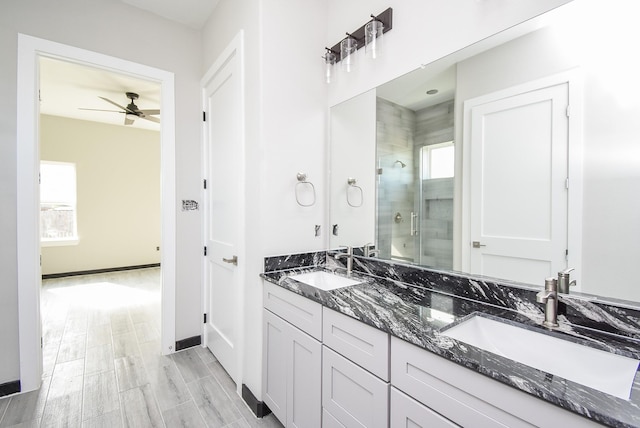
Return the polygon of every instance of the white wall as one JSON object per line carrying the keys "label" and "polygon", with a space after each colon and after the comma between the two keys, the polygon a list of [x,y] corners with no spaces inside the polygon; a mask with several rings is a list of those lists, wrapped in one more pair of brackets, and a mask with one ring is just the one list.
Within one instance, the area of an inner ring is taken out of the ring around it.
{"label": "white wall", "polygon": [[359,63],[352,73],[339,73],[335,81],[329,85],[329,105],[333,105],[379,85],[462,48],[472,43],[567,2],[571,0],[522,0],[518,1],[496,0],[465,0],[447,1],[425,0],[351,0],[347,2],[340,0],[327,0],[329,8],[328,33],[327,46],[332,46],[345,37],[345,32],[352,32],[368,21],[370,13],[377,14],[389,7],[393,7],[393,29],[385,35],[385,48],[382,56],[374,61],[364,60],[364,48],[357,51]]}
{"label": "white wall", "polygon": [[79,239],[78,245],[54,246],[42,247],[42,274],[62,273],[160,263],[160,252],[155,249],[160,246],[160,134],[155,131],[45,115],[40,115],[41,160],[71,162],[76,165],[77,218]]}
{"label": "white wall", "polygon": [[[331,249],[341,246],[363,247],[366,243],[375,243],[376,191],[376,184],[378,177],[376,170],[376,90],[371,90],[333,107],[330,114],[330,164],[326,171],[330,176],[330,184],[329,191],[332,196],[329,206],[331,223],[326,226]],[[348,186],[347,178],[357,179],[356,185],[363,191]],[[333,224],[338,224],[338,235],[334,236],[332,232]],[[355,207],[350,205],[361,205]]]}
{"label": "white wall", "polygon": [[[0,269],[2,276],[0,286],[0,334],[3,344],[0,354],[0,383],[17,380],[19,376],[16,251],[16,212],[8,207],[16,207],[16,164],[17,36],[21,33],[121,58],[175,73],[176,101],[176,147],[177,191],[178,199],[200,199],[200,173],[194,166],[200,163],[200,125],[201,111],[198,92],[201,66],[200,42],[198,32],[119,2],[100,0],[88,2],[80,0],[62,0],[54,2],[43,0],[6,0],[0,3],[0,53],[2,60],[0,71],[0,203],[7,208],[2,210],[0,225]],[[200,268],[201,258],[199,217],[178,211],[177,228],[177,296],[176,337],[180,339],[200,334],[201,315],[193,308],[200,307]],[[143,40],[148,37],[151,43],[131,43],[132,38]]]}

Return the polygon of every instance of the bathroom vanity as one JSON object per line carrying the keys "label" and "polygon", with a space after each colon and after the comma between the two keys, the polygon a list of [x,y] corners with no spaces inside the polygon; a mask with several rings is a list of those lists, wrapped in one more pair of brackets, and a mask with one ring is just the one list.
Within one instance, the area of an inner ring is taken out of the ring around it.
{"label": "bathroom vanity", "polygon": [[[536,288],[361,257],[353,258],[352,285],[332,287],[331,274],[344,279],[344,259],[336,260],[331,251],[266,258],[264,275],[263,400],[286,427],[404,427],[408,426],[437,427],[586,427],[593,426],[640,427],[640,387],[635,380],[640,352],[640,311],[629,306],[614,305],[579,296],[561,296],[557,329],[543,328],[543,305],[536,303]],[[311,278],[328,277],[324,283],[313,282],[304,276],[293,279],[298,274],[311,274]],[[484,335],[497,349],[482,342],[466,343]],[[526,339],[513,350],[508,347],[521,336]],[[592,351],[596,355],[593,363],[586,355]],[[546,359],[552,365],[536,367]],[[616,378],[622,379],[621,385],[611,385]]]}

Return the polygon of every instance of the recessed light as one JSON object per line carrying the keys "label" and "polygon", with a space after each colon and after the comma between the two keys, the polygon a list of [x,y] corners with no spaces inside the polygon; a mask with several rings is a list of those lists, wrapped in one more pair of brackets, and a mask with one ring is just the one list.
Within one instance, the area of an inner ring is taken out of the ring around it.
{"label": "recessed light", "polygon": [[433,89],[426,91],[426,94],[430,95],[434,95],[438,93],[438,90],[436,89]]}

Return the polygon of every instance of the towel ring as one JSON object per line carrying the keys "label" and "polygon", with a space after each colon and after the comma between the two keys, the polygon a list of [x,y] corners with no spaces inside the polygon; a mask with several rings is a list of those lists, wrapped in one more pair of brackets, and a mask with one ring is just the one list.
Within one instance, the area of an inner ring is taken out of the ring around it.
{"label": "towel ring", "polygon": [[[314,205],[316,201],[316,196],[315,187],[312,182],[307,181],[307,177],[306,173],[302,173],[298,172],[297,177],[298,183],[296,183],[295,188],[295,195],[296,201],[300,206],[305,207],[309,207]],[[301,202],[300,193],[309,188],[309,186],[313,196],[313,199],[311,203],[307,204]]]}
{"label": "towel ring", "polygon": [[[363,191],[361,187],[356,184],[356,179],[349,177],[347,181],[348,186],[346,192],[347,202],[349,206],[354,207],[361,207],[363,204]],[[350,190],[354,190],[358,194],[359,192],[359,196],[360,202],[358,203],[353,203],[350,197]]]}

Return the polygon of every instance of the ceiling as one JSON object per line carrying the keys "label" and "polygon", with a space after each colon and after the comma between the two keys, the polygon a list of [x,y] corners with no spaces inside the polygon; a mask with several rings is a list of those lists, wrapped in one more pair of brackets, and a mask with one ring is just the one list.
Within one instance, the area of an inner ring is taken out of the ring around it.
{"label": "ceiling", "polygon": [[188,26],[195,29],[201,29],[217,5],[220,0],[182,0],[178,1],[174,0],[121,0],[122,2],[141,9],[146,10],[168,19]]}
{"label": "ceiling", "polygon": [[[98,97],[105,97],[122,106],[127,106],[130,101],[126,96],[124,92],[135,92],[140,96],[134,103],[141,109],[160,109],[160,83],[154,82],[106,70],[50,58],[40,57],[40,113],[50,115],[59,116],[124,126],[124,113],[118,112],[119,108]],[[160,131],[160,125],[138,117],[130,127]],[[107,110],[111,111],[103,111],[81,110],[81,108]]]}

